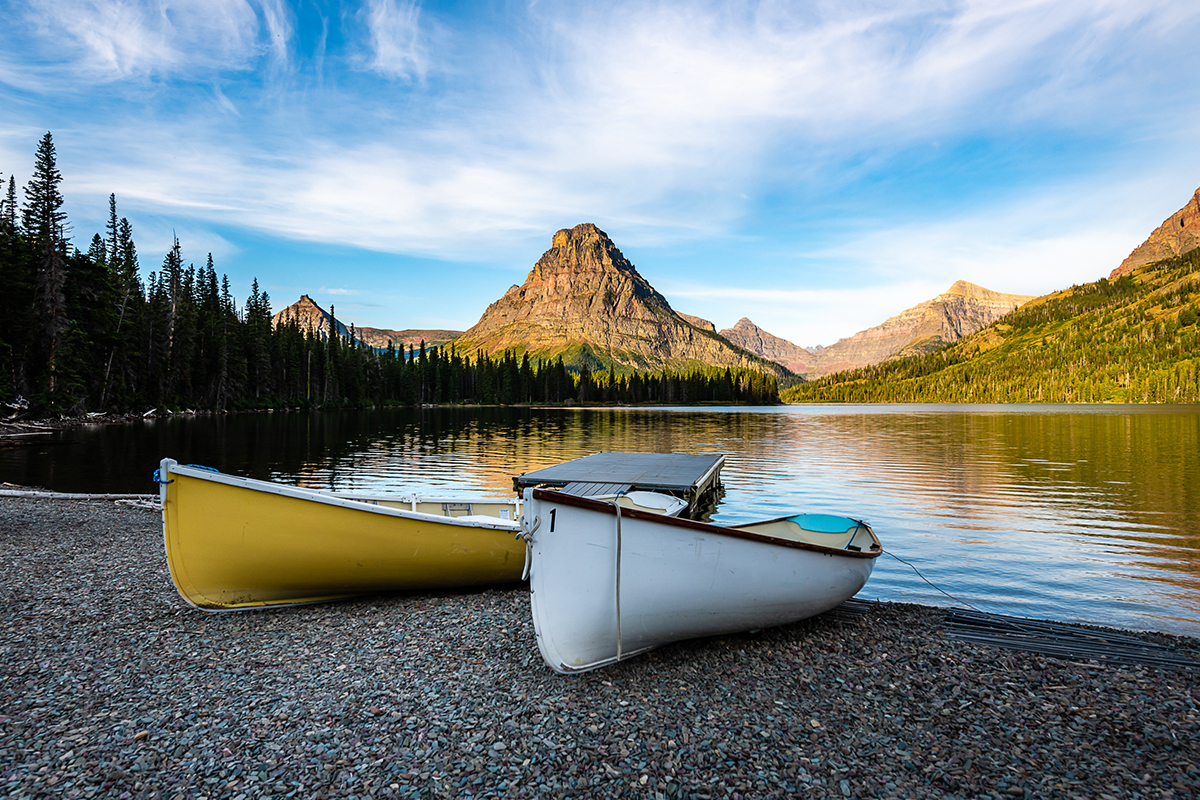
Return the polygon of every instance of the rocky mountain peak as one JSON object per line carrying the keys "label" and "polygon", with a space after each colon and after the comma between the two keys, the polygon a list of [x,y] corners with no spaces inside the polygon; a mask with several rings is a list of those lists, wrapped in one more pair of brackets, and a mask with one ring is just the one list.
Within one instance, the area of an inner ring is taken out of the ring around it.
{"label": "rocky mountain peak", "polygon": [[563,296],[592,295],[594,311],[597,302],[604,307],[621,301],[621,307],[611,306],[610,310],[626,313],[634,310],[627,302],[634,297],[653,307],[670,312],[670,306],[666,299],[650,286],[605,233],[592,223],[584,223],[571,228],[557,231],[552,238],[552,247],[543,254],[521,286],[509,291],[501,301],[510,300],[519,303],[526,301],[552,301]]}
{"label": "rocky mountain peak", "polygon": [[542,359],[562,356],[568,365],[624,369],[680,368],[702,364],[756,368],[782,372],[776,365],[743,351],[716,335],[707,321],[691,318],[694,322],[676,313],[666,299],[645,280],[605,233],[591,222],[555,232],[550,249],[543,253],[521,286],[511,289],[489,306],[477,324],[462,335],[455,345],[468,352],[479,349],[492,354],[510,348]]}
{"label": "rocky mountain peak", "polygon": [[743,317],[731,328],[720,331],[720,335],[742,348],[783,365],[793,372],[803,374],[811,371],[813,362],[812,352],[785,339],[776,336],[760,328],[747,317]]}
{"label": "rocky mountain peak", "polygon": [[1137,268],[1146,264],[1184,254],[1200,246],[1200,188],[1198,188],[1188,203],[1165,221],[1114,270],[1110,274],[1110,279],[1114,279]]}
{"label": "rocky mountain peak", "polygon": [[[400,331],[367,327],[359,327],[354,330],[354,338],[361,343],[373,348],[384,349],[390,344],[397,347],[416,345],[423,342],[428,346],[441,345],[459,335],[459,331],[436,329],[411,329]],[[310,330],[320,338],[327,338],[333,321],[331,314],[323,309],[306,294],[302,294],[299,300],[272,316],[272,326],[296,322],[302,331]],[[339,318],[336,322],[337,333],[343,337],[350,337],[351,329]]]}
{"label": "rocky mountain peak", "polygon": [[957,280],[947,291],[938,297],[943,298],[953,296],[975,299],[992,299],[1003,294],[968,282],[963,280]]}
{"label": "rocky mountain peak", "polygon": [[791,371],[813,377],[881,362],[894,357],[930,351],[969,334],[991,323],[1033,298],[1029,296],[1002,293],[960,280],[938,296],[908,309],[878,325],[825,347],[805,348],[766,332],[744,317],[732,328],[720,331],[721,335],[743,348],[787,366]]}
{"label": "rocky mountain peak", "polygon": [[680,312],[675,312],[682,318],[693,325],[704,330],[715,333],[716,329],[715,324],[709,320],[696,316]]}

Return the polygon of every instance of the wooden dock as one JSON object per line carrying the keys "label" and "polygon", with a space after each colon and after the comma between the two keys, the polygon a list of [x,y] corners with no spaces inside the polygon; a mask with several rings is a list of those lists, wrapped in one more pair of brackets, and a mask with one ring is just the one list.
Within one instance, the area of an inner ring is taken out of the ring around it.
{"label": "wooden dock", "polygon": [[720,488],[720,472],[725,459],[724,454],[636,453],[601,452],[516,476],[513,480],[513,487],[519,494],[527,487],[557,488],[562,491],[580,496],[598,496],[638,490],[664,493],[685,499],[689,504],[689,513]]}

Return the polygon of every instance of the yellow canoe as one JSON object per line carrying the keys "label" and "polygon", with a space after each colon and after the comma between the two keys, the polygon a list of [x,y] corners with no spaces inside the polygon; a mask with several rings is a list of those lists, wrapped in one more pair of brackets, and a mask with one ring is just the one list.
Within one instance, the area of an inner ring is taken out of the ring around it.
{"label": "yellow canoe", "polygon": [[515,538],[520,529],[517,503],[494,500],[479,502],[368,501],[228,475],[163,459],[158,474],[163,509],[165,548],[171,575],[181,596],[194,607],[216,611],[311,603],[379,592],[492,585],[520,581],[525,559],[525,543]]}

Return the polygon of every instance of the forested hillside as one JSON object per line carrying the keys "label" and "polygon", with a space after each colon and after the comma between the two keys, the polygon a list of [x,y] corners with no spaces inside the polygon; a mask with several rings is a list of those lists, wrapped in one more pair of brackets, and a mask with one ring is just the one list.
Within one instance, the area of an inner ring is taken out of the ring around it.
{"label": "forested hillside", "polygon": [[1172,259],[1144,266],[1114,280],[1103,279],[1036,299],[971,336],[929,355],[901,359],[830,376],[784,390],[782,400],[794,402],[1180,402],[1200,402],[1200,253],[1198,249]]}
{"label": "forested hillside", "polygon": [[218,276],[210,254],[201,268],[185,262],[178,240],[159,266],[143,279],[130,221],[118,217],[116,198],[110,195],[107,231],[92,237],[86,253],[71,244],[51,134],[45,134],[38,147],[35,171],[18,203],[16,178],[10,175],[0,205],[0,399],[0,416],[19,413],[143,412],[152,408],[221,410],[278,407],[324,407],[455,402],[506,403],[535,402],[778,402],[776,378],[743,369],[719,369],[613,376],[570,372],[561,363],[519,361],[510,353],[493,356],[422,347],[371,349],[351,335],[322,336],[293,322],[272,327],[270,299],[255,281],[250,296],[240,308],[230,293],[228,277]]}

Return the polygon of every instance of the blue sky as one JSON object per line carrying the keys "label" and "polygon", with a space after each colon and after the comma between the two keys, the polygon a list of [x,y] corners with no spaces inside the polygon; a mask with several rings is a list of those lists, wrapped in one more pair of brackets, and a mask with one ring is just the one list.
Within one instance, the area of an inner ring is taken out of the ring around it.
{"label": "blue sky", "polygon": [[962,2],[630,3],[409,3],[387,0],[345,6],[327,2],[11,0],[0,7],[0,173],[25,185],[40,135],[53,131],[76,245],[103,229],[110,191],[133,225],[144,271],[159,267],[175,232],[188,260],[202,265],[209,251],[243,300],[256,276],[278,310],[305,292],[349,322],[376,327],[469,327],[511,284],[522,282],[558,228],[596,222],[676,308],[728,327],[744,316],[801,345],[829,344],[935,295],[960,278],[1000,291],[1039,294],[1105,275],[1200,186],[1200,4],[1146,0]]}

